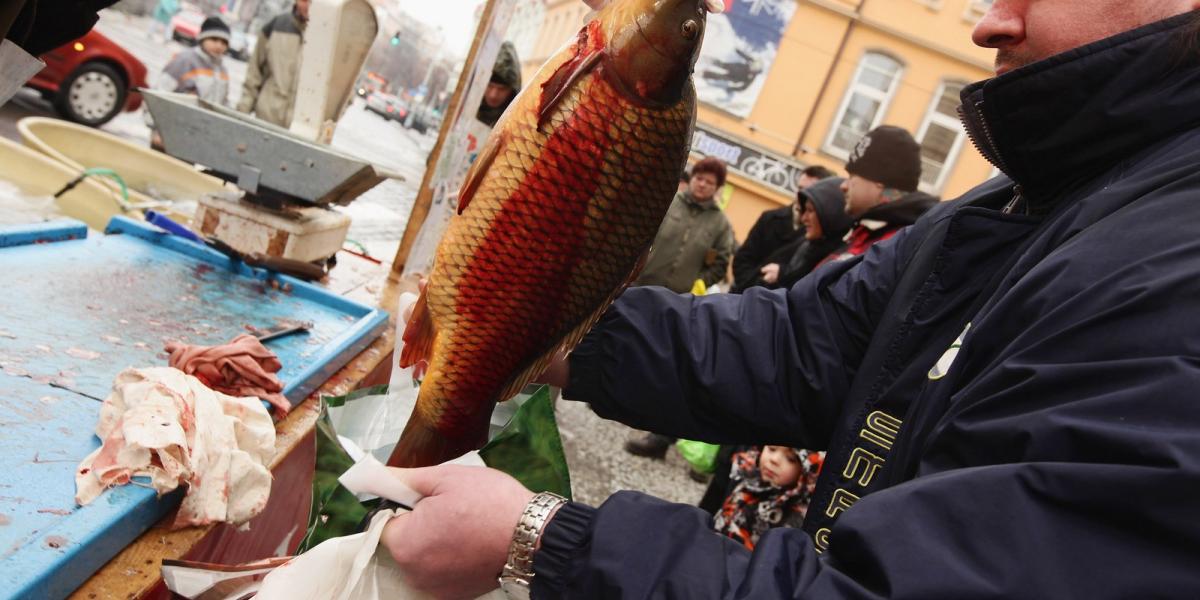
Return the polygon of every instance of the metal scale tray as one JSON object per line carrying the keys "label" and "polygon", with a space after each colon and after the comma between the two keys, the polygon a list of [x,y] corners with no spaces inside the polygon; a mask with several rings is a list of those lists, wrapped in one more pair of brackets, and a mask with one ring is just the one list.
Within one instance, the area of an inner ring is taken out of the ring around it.
{"label": "metal scale tray", "polygon": [[401,175],[370,163],[363,159],[299,137],[285,129],[222,106],[210,104],[192,95],[141,89],[142,94],[160,132],[167,154],[201,165],[250,193],[279,195],[314,205],[345,205],[387,178],[403,180]]}

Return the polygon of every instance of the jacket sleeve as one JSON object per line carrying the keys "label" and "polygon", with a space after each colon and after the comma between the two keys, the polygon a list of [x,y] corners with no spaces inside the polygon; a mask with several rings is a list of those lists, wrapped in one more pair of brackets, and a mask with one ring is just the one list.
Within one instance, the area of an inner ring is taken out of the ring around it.
{"label": "jacket sleeve", "polygon": [[264,31],[259,33],[255,47],[250,59],[247,63],[242,92],[237,105],[236,110],[240,112],[249,114],[253,111],[260,91],[269,74],[268,57],[269,36]]}
{"label": "jacket sleeve", "polygon": [[824,449],[841,398],[845,398],[874,326],[885,308],[908,248],[909,235],[903,234],[858,258],[829,265],[784,291],[754,288],[743,294],[720,294],[698,297],[676,294],[663,288],[641,287],[628,289],[570,355],[570,378],[564,397],[589,402],[596,414],[645,430],[716,443],[753,444],[771,443]]}
{"label": "jacket sleeve", "polygon": [[706,286],[710,286],[724,280],[729,270],[729,264],[734,252],[734,237],[731,225],[726,221],[725,226],[715,239],[712,249],[716,251],[716,258],[712,263],[705,266],[700,275]]}
{"label": "jacket sleeve", "polygon": [[762,246],[766,228],[766,217],[764,216],[758,219],[748,234],[745,241],[737,250],[733,258],[734,290],[739,291],[749,288],[759,280],[759,265],[765,256],[765,250]]}
{"label": "jacket sleeve", "polygon": [[[1200,387],[1200,322],[1192,313],[1200,297],[1200,282],[1182,262],[1196,259],[1195,240],[1177,239],[1147,251],[1141,261],[1124,252],[1065,252],[1007,294],[1008,310],[991,314],[1029,316],[1003,343],[983,336],[988,326],[985,314],[966,337],[946,383],[960,381],[945,406],[923,408],[934,412],[928,432],[920,446],[897,446],[897,451],[918,453],[912,480],[861,498],[842,514],[829,536],[827,552],[818,555],[805,532],[782,529],[768,531],[751,554],[707,531],[699,509],[666,503],[635,493],[619,493],[597,509],[570,504],[548,525],[535,564],[537,598],[794,598],[835,599],[1200,597],[1200,526],[1194,502],[1200,497],[1200,407],[1194,391]],[[1065,291],[1062,282],[1072,277],[1077,281]],[[826,266],[799,286],[829,270]],[[1139,239],[1139,249],[1153,242]]]}

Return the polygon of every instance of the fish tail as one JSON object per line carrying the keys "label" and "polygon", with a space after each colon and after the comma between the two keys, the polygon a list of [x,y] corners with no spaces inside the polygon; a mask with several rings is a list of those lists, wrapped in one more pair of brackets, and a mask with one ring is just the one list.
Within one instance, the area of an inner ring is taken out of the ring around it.
{"label": "fish tail", "polygon": [[440,429],[419,410],[414,411],[388,461],[388,466],[408,468],[434,466],[459,457],[470,451],[479,449],[486,443],[490,411],[480,411],[484,418],[480,419],[472,416],[471,425],[463,435],[451,435]]}

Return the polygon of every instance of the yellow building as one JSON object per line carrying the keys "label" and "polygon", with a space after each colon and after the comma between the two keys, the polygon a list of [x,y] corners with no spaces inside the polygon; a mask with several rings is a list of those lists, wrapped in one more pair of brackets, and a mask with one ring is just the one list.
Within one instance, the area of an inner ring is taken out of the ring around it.
{"label": "yellow building", "polygon": [[[922,190],[951,199],[990,177],[994,171],[967,140],[956,115],[961,86],[991,76],[992,51],[973,46],[970,36],[974,25],[991,4],[991,0],[725,0],[732,9],[721,21],[711,18],[695,80],[701,92],[693,157],[715,155],[729,162],[732,193],[727,212],[741,241],[762,211],[792,202],[799,170],[808,165],[821,164],[841,174],[849,151],[863,134],[880,124],[896,125],[911,131],[923,147]],[[546,59],[577,32],[590,10],[579,0],[545,0],[545,19],[531,55],[523,58],[526,82]],[[746,53],[733,48],[745,60],[705,59],[715,45],[736,43],[734,35],[755,38]]]}

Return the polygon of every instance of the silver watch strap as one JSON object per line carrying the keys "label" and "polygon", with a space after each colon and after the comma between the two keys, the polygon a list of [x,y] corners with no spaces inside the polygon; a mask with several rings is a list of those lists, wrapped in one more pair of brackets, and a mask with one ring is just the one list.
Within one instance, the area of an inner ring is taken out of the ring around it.
{"label": "silver watch strap", "polygon": [[537,494],[530,500],[515,527],[506,563],[500,577],[516,579],[527,585],[533,576],[533,555],[539,536],[551,514],[561,505],[567,502],[565,498],[549,492],[542,492]]}

